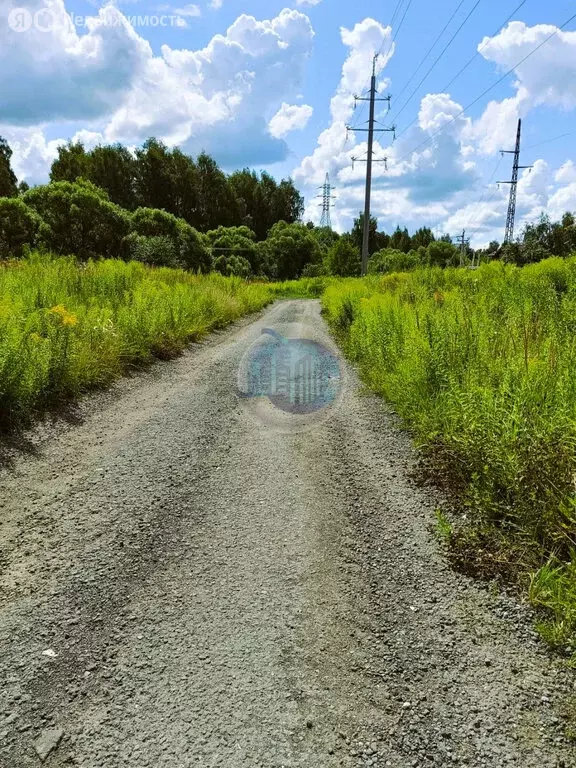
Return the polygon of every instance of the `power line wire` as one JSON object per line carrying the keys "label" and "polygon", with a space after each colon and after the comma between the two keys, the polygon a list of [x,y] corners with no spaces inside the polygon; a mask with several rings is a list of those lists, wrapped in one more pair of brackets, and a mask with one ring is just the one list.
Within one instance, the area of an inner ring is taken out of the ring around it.
{"label": "power line wire", "polygon": [[480,4],[481,0],[476,0],[474,5],[446,45],[418,84],[414,89],[398,113],[396,113],[396,120],[402,113],[431,73],[454,41],[466,23]]}
{"label": "power line wire", "polygon": [[411,83],[428,57],[434,49],[448,27],[466,0],[460,0],[458,5],[441,31],[437,36],[432,44],[422,59],[401,91],[399,96],[395,97],[399,100],[401,99]]}
{"label": "power line wire", "polygon": [[[487,88],[478,96],[445,124],[405,155],[395,162],[399,163],[429,143],[439,134],[452,124],[469,109],[473,106],[517,69],[522,64],[545,45],[549,40],[576,18],[576,12],[560,26],[557,28],[538,45],[505,73],[500,78]],[[406,132],[410,126],[408,126],[398,135],[401,136]]]}
{"label": "power line wire", "polygon": [[[408,2],[398,26],[395,31],[389,45],[388,51],[386,52],[386,56],[389,54],[397,38],[409,10],[414,0],[408,0]],[[389,25],[391,27],[400,8],[402,6],[403,0],[398,0]],[[381,55],[386,42],[385,39],[376,53],[376,58]],[[358,116],[358,120],[364,116],[364,110],[367,108],[365,103],[363,103]]]}
{"label": "power line wire", "polygon": [[576,129],[562,134],[558,136],[544,140],[540,142],[533,144],[524,149],[527,150],[547,144],[574,134],[576,133]]}
{"label": "power line wire", "polygon": [[447,85],[442,88],[441,91],[445,92],[473,62],[480,54],[491,38],[497,35],[520,9],[524,6],[527,0],[523,0],[519,4],[506,19],[494,32],[486,41],[483,45],[479,47],[472,57],[468,61],[450,81]]}
{"label": "power line wire", "polygon": [[[490,200],[486,200],[484,207],[482,204],[487,195],[490,191],[490,187],[503,160],[503,155],[500,154],[492,173],[480,198],[473,206],[473,210],[466,224],[465,229],[469,229],[476,221],[483,210]],[[491,197],[494,195],[494,190],[492,190]]]}
{"label": "power line wire", "polygon": [[[475,53],[470,59],[459,71],[446,86],[445,86],[438,92],[443,93],[447,92],[449,88],[470,65],[480,53],[483,48],[488,44],[489,38]],[[491,36],[492,37],[498,34],[517,12],[528,0],[523,0],[506,19],[503,23],[501,23]],[[418,115],[406,127],[402,129],[398,136],[404,135],[418,120]]]}

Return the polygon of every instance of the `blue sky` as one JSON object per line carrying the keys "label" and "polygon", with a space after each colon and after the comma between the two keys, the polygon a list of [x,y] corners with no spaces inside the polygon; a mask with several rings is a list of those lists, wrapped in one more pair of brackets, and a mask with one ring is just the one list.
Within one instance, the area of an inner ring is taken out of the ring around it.
{"label": "blue sky", "polygon": [[[392,95],[392,109],[380,119],[397,122],[399,137],[395,143],[385,133],[376,148],[377,157],[389,157],[388,168],[376,166],[373,207],[381,228],[428,226],[454,234],[465,226],[476,245],[502,236],[508,190],[494,183],[510,176],[510,157],[500,158],[499,149],[513,146],[518,117],[523,117],[523,163],[534,163],[533,171],[522,176],[518,199],[519,227],[546,209],[553,217],[576,207],[576,18],[534,53],[534,49],[575,12],[573,2],[526,0],[504,29],[502,25],[522,0],[393,0],[386,2],[327,0],[200,0],[195,4],[177,0],[116,0],[114,4],[89,0],[0,0],[0,131],[13,145],[16,173],[34,183],[45,180],[59,143],[75,136],[89,145],[114,140],[134,147],[151,134],[194,153],[205,147],[228,169],[250,166],[281,176],[292,175],[307,198],[306,218],[319,219],[315,190],[328,170],[338,191],[333,217],[337,229],[347,229],[362,206],[364,166],[351,167],[351,156],[365,153],[365,136],[357,131],[346,140],[345,124],[360,125],[367,119],[366,108],[352,112],[352,94],[368,86],[371,58],[377,50],[379,89]],[[409,102],[405,101],[463,22],[454,40]],[[515,71],[459,117],[458,113],[508,70]],[[481,45],[481,51],[466,70],[448,89],[444,88]],[[427,59],[421,60],[446,24],[447,29]]]}

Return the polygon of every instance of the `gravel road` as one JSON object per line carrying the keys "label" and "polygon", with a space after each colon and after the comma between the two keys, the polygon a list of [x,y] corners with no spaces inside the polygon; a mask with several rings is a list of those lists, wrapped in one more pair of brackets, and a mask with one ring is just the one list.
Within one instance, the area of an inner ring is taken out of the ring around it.
{"label": "gravel road", "polygon": [[551,658],[533,634],[527,609],[449,570],[431,531],[437,497],[414,481],[415,456],[409,439],[379,400],[363,391],[347,365],[342,397],[311,429],[294,431],[270,424],[236,395],[238,362],[266,327],[282,332],[295,324],[330,344],[317,301],[285,301],[212,337],[174,361],[162,363],[83,402],[74,418],[37,429],[1,472],[0,584],[0,768],[40,767],[65,768],[211,768],[327,768],[343,766],[576,767],[576,756],[566,736],[567,713],[574,705],[573,674]]}

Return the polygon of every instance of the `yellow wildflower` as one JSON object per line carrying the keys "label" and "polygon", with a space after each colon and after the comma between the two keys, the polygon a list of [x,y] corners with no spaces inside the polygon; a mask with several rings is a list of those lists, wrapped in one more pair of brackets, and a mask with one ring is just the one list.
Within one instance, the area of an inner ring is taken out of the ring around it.
{"label": "yellow wildflower", "polygon": [[77,324],[77,316],[71,313],[61,304],[53,307],[48,311],[56,317],[58,317],[63,326],[73,326]]}
{"label": "yellow wildflower", "polygon": [[71,313],[66,313],[66,315],[62,317],[62,324],[65,326],[73,326],[77,324],[77,316]]}

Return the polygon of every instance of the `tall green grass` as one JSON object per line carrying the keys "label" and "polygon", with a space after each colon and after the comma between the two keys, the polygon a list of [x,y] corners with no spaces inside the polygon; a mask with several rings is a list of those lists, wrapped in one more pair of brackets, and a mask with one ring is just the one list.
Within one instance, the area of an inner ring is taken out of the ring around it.
{"label": "tall green grass", "polygon": [[181,351],[188,342],[249,312],[259,310],[275,297],[271,286],[247,283],[237,278],[225,278],[219,275],[197,276],[182,270],[154,269],[135,262],[105,260],[81,264],[70,258],[54,258],[34,254],[23,260],[0,264],[0,428],[6,429],[29,417],[47,402],[75,396],[91,388],[104,386],[133,367],[145,364],[158,357],[169,357]]}
{"label": "tall green grass", "polygon": [[529,595],[534,603],[550,611],[541,627],[549,640],[569,648],[576,647],[576,568],[573,564],[576,534],[576,256],[565,260],[555,258],[522,268],[492,262],[474,271],[458,269],[430,269],[363,280],[351,280],[329,284],[322,300],[326,316],[368,384],[391,402],[412,430],[435,472],[467,507],[467,523],[456,527],[451,535],[454,556],[466,569],[523,580],[532,572]]}

